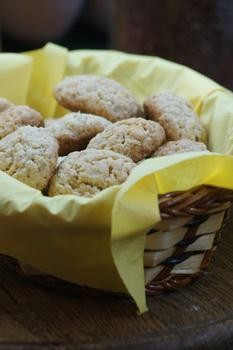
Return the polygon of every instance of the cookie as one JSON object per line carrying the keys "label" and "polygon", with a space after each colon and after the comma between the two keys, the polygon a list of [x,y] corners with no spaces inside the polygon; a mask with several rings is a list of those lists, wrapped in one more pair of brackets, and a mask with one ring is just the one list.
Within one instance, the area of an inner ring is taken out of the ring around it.
{"label": "cookie", "polygon": [[46,128],[49,127],[53,126],[59,119],[57,118],[45,118],[44,121],[44,125]]}
{"label": "cookie", "polygon": [[27,106],[13,106],[3,111],[5,112],[0,113],[0,139],[1,139],[7,135],[15,131],[18,127],[28,125],[39,127],[43,127],[43,120],[39,112]]}
{"label": "cookie", "polygon": [[62,161],[67,157],[63,156],[59,156],[57,160],[56,168],[57,167],[58,167]]}
{"label": "cookie", "polygon": [[175,141],[181,139],[188,139],[196,141],[205,142],[206,140],[206,133],[205,129],[200,120],[196,115],[192,109],[191,105],[184,99],[173,94],[170,92],[166,91],[162,92],[156,93],[152,96],[146,99],[144,103],[144,108],[145,112],[149,119],[159,122],[163,127],[166,133],[168,140]]}
{"label": "cookie", "polygon": [[203,143],[190,140],[186,139],[180,139],[182,140],[174,141],[170,141],[166,143],[159,147],[157,151],[155,152],[153,156],[155,157],[169,155],[177,153],[192,152],[196,152],[207,151],[206,145]]}
{"label": "cookie", "polygon": [[63,156],[74,151],[79,151],[86,148],[89,141],[98,133],[103,131],[107,126],[112,125],[112,123],[104,118],[97,116],[89,114],[75,113],[71,113],[66,115],[62,118],[56,120],[49,128],[57,139],[59,144],[59,155]]}
{"label": "cookie", "polygon": [[54,173],[58,157],[58,145],[57,141],[49,131],[43,128],[39,128],[30,126],[24,126],[19,128],[14,132],[8,135],[0,141],[0,170],[5,172],[20,181],[30,186],[39,190],[44,190],[47,186],[50,179]]}
{"label": "cookie", "polygon": [[61,194],[73,194],[81,196],[90,197],[103,190],[111,186],[122,184],[126,179],[135,165],[132,160],[120,154],[110,151],[103,151],[91,149],[77,152],[70,153],[60,164],[56,171],[56,173],[50,181],[49,190],[49,196],[53,196]]}
{"label": "cookie", "polygon": [[12,103],[8,100],[4,98],[0,98],[0,113],[8,109],[13,106],[13,103]]}
{"label": "cookie", "polygon": [[162,127],[157,123],[153,121],[140,118],[131,118],[113,124],[105,129],[102,133],[97,134],[88,144],[87,148],[111,150],[122,154],[131,158],[135,162],[139,161],[150,156],[154,153],[159,146],[165,141],[165,133]]}
{"label": "cookie", "polygon": [[78,75],[76,76],[71,76],[67,77],[56,86],[54,92],[56,100],[64,107],[72,111],[80,111],[80,112],[93,114],[101,116],[113,122],[133,117],[138,117],[142,116],[142,108],[129,91],[125,89],[122,85],[115,81],[104,77],[92,75]]}

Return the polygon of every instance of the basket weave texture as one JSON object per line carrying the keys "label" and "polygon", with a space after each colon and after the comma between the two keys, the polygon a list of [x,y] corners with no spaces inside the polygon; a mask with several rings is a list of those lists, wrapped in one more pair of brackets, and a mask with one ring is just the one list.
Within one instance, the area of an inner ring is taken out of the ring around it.
{"label": "basket weave texture", "polygon": [[221,231],[228,215],[230,204],[233,199],[233,192],[225,189],[207,186],[201,186],[188,191],[168,193],[160,196],[159,201],[161,217],[162,219],[158,225],[148,233],[146,241],[144,256],[145,277],[146,291],[148,295],[155,295],[163,292],[176,290],[185,286],[198,276],[209,264],[212,256],[220,240]]}

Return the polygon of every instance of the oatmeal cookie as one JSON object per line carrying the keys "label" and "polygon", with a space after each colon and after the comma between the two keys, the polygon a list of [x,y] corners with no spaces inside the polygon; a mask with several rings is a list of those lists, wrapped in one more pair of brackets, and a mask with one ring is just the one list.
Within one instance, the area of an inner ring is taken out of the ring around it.
{"label": "oatmeal cookie", "polygon": [[81,196],[91,197],[102,190],[114,185],[123,183],[126,179],[135,165],[132,160],[120,154],[110,151],[103,151],[90,149],[78,152],[70,153],[60,164],[56,171],[56,173],[50,181],[49,192],[49,196],[53,196],[61,194],[73,194]]}
{"label": "oatmeal cookie", "polygon": [[72,111],[80,111],[80,112],[93,114],[101,116],[113,122],[133,117],[138,117],[142,116],[142,108],[129,91],[125,89],[122,85],[115,81],[102,76],[88,75],[78,75],[76,76],[71,76],[67,77],[56,86],[54,92],[56,100],[64,107]]}
{"label": "oatmeal cookie", "polygon": [[62,156],[74,151],[79,151],[85,148],[90,140],[100,132],[101,132],[108,126],[113,124],[104,118],[97,116],[89,114],[77,113],[70,113],[59,119],[53,124],[49,128],[57,139],[59,144],[59,155]]}
{"label": "oatmeal cookie", "polygon": [[39,112],[27,106],[13,106],[3,111],[5,112],[0,113],[0,139],[13,132],[18,128],[21,126],[29,125],[38,127],[42,127],[44,125],[42,117]]}
{"label": "oatmeal cookie", "polygon": [[152,96],[146,99],[144,103],[144,109],[147,116],[151,119],[160,123],[163,127],[167,135],[167,139],[173,141],[181,139],[188,139],[196,141],[205,142],[206,140],[206,133],[205,129],[197,115],[193,112],[191,105],[184,99],[173,94],[173,93],[166,91],[156,93]]}
{"label": "oatmeal cookie", "polygon": [[13,103],[12,103],[8,100],[4,98],[1,98],[0,96],[0,112],[2,112],[8,109],[13,106]]}
{"label": "oatmeal cookie", "polygon": [[207,151],[206,145],[203,143],[190,140],[186,139],[182,139],[180,140],[174,141],[170,141],[166,143],[159,147],[157,151],[155,152],[153,156],[155,157],[169,155],[177,153],[192,152],[197,151],[195,152]]}
{"label": "oatmeal cookie", "polygon": [[14,132],[8,135],[0,141],[0,170],[5,172],[20,181],[30,186],[39,190],[43,190],[47,187],[49,180],[52,176],[55,170],[58,157],[58,143],[54,136],[46,129],[29,126],[24,126],[19,128]]}
{"label": "oatmeal cookie", "polygon": [[125,155],[131,158],[135,162],[137,162],[152,155],[156,150],[165,140],[165,133],[163,128],[159,124],[155,122],[150,120],[146,120],[142,118],[132,118],[115,123],[108,127],[102,132],[96,135],[89,143],[87,147],[89,150],[90,148],[97,149],[105,149],[114,151]]}

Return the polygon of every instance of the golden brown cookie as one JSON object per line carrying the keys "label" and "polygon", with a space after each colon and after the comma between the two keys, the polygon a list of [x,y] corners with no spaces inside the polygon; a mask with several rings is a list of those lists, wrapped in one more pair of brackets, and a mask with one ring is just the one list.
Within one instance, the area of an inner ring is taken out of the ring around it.
{"label": "golden brown cookie", "polygon": [[5,172],[20,181],[30,186],[39,190],[44,190],[47,186],[50,179],[55,171],[58,155],[58,143],[54,136],[46,129],[29,126],[19,127],[15,132],[8,135],[0,141],[0,170]]}
{"label": "golden brown cookie", "polygon": [[13,106],[13,103],[12,103],[8,100],[4,98],[0,98],[0,113],[8,109]]}
{"label": "golden brown cookie", "polygon": [[97,116],[89,114],[77,113],[71,113],[66,115],[62,118],[56,120],[49,128],[57,139],[59,144],[59,155],[66,155],[71,152],[80,150],[85,149],[89,141],[98,133],[103,131],[107,126],[112,125],[112,123],[104,118]]}
{"label": "golden brown cookie", "polygon": [[206,131],[200,120],[193,111],[191,106],[186,100],[167,91],[156,93],[152,96],[146,99],[144,103],[144,109],[147,116],[151,119],[160,123],[163,127],[166,133],[168,140],[191,139],[190,140],[205,142],[206,140]]}
{"label": "golden brown cookie", "polygon": [[113,122],[133,117],[138,117],[142,116],[142,108],[129,91],[125,89],[122,85],[115,81],[102,76],[88,75],[78,75],[76,76],[71,76],[67,77],[56,86],[54,91],[56,100],[64,107],[72,111],[79,111],[85,113],[93,114],[101,116]]}
{"label": "golden brown cookie", "polygon": [[27,106],[13,106],[4,111],[4,112],[0,113],[0,139],[1,139],[7,135],[15,131],[18,127],[28,125],[39,127],[41,127],[44,125],[42,117],[39,112]]}
{"label": "golden brown cookie", "polygon": [[203,143],[190,140],[186,139],[182,139],[180,140],[174,141],[170,141],[166,143],[159,147],[157,151],[152,155],[155,157],[169,155],[177,153],[192,152],[196,152],[207,151],[206,145]]}
{"label": "golden brown cookie", "polygon": [[73,194],[81,196],[90,197],[94,195],[102,190],[114,185],[122,184],[126,179],[135,165],[132,160],[120,154],[110,151],[103,151],[90,149],[78,152],[70,153],[60,164],[56,171],[56,173],[50,181],[49,192],[49,196],[53,196],[61,194]]}
{"label": "golden brown cookie", "polygon": [[156,150],[165,140],[165,133],[163,129],[159,124],[155,122],[150,120],[146,120],[142,118],[131,118],[113,124],[105,129],[102,133],[97,134],[88,144],[87,148],[100,149],[111,150],[125,155],[131,158],[135,162],[137,162],[152,155]]}

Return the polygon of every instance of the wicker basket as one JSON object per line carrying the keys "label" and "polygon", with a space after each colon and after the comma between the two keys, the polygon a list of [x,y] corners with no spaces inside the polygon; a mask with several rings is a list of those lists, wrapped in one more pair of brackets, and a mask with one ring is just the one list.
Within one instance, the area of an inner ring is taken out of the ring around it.
{"label": "wicker basket", "polygon": [[[168,193],[159,197],[159,203],[162,220],[148,233],[145,246],[144,259],[146,291],[148,295],[156,295],[163,292],[174,291],[185,286],[198,276],[209,264],[212,256],[220,240],[221,231],[227,218],[230,205],[233,198],[233,191],[209,186],[201,186],[188,191]],[[20,263],[21,269],[17,268],[17,271],[38,284],[57,291],[74,294],[81,291],[90,294],[106,296],[109,293],[104,293],[57,279],[53,277],[42,274],[30,266]]]}
{"label": "wicker basket", "polygon": [[221,231],[227,218],[230,205],[233,198],[233,192],[228,190],[207,186],[201,186],[189,191],[168,193],[160,196],[159,201],[160,209],[162,220],[156,227],[149,232],[147,237],[144,256],[145,276],[145,282],[147,294],[151,295],[155,295],[162,292],[173,291],[185,286],[198,276],[199,273],[209,265],[212,256],[220,240]]}

